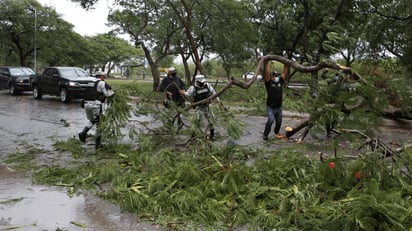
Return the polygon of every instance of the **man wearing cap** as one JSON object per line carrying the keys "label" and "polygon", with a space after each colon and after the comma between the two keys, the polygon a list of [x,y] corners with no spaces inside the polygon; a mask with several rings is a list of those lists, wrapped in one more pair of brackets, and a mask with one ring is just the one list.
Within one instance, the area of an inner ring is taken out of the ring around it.
{"label": "man wearing cap", "polygon": [[[161,81],[159,88],[161,92],[165,92],[165,93],[167,100],[171,100],[178,106],[184,107],[185,103],[184,97],[183,96],[186,89],[186,87],[183,81],[178,77],[177,76],[176,69],[173,67],[169,67],[168,70],[168,76]],[[166,107],[169,104],[165,103],[164,103]]]}
{"label": "man wearing cap", "polygon": [[[193,101],[194,102],[198,102],[207,98],[215,94],[216,94],[216,92],[212,85],[209,84],[206,79],[204,75],[196,75],[195,78],[195,84],[189,87],[189,88],[185,93],[186,96],[190,97]],[[196,106],[196,108],[200,114],[206,118],[208,122],[208,127],[210,131],[210,136],[209,136],[211,140],[215,140],[215,132],[212,120],[214,116],[209,107],[210,102],[206,102]],[[218,98],[217,96],[215,101],[220,102],[219,96]]]}
{"label": "man wearing cap", "polygon": [[282,74],[275,71],[270,72],[270,62],[265,62],[264,67],[264,78],[267,94],[266,109],[268,118],[265,127],[263,135],[263,140],[268,140],[268,136],[270,132],[273,123],[276,122],[274,130],[275,136],[278,138],[284,138],[284,135],[279,133],[281,127],[282,121],[282,111],[283,91],[283,87],[289,70],[289,66],[285,65]]}
{"label": "man wearing cap", "polygon": [[106,102],[106,98],[114,95],[112,89],[105,81],[105,76],[104,72],[97,72],[95,77],[100,78],[96,82],[90,94],[86,91],[84,100],[82,100],[82,105],[85,109],[86,115],[89,122],[79,134],[78,134],[80,141],[85,142],[86,140],[87,133],[96,123],[96,128],[95,149],[102,147],[101,142],[101,133],[98,128],[98,124],[100,120],[100,116],[103,110],[102,108],[104,103]]}

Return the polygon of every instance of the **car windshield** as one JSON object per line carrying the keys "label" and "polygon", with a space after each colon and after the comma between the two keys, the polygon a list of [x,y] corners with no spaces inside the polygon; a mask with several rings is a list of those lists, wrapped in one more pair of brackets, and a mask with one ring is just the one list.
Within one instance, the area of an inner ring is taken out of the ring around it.
{"label": "car windshield", "polygon": [[14,76],[31,75],[36,73],[31,69],[29,68],[10,68],[10,74]]}
{"label": "car windshield", "polygon": [[59,69],[59,71],[62,77],[89,77],[89,75],[85,70],[78,68],[69,68],[65,69]]}

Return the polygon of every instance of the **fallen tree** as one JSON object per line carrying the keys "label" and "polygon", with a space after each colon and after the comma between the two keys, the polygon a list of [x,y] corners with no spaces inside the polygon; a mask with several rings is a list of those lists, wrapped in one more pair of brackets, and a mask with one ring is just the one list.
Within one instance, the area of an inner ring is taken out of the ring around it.
{"label": "fallen tree", "polygon": [[[187,110],[203,103],[209,102],[223,94],[227,90],[233,86],[237,86],[244,89],[248,89],[257,79],[258,74],[261,73],[264,63],[270,61],[277,61],[291,67],[296,71],[303,73],[310,73],[318,71],[325,68],[329,68],[337,71],[341,71],[346,74],[350,75],[350,79],[355,79],[366,86],[373,87],[356,72],[354,72],[351,68],[343,66],[333,62],[321,62],[312,66],[305,66],[282,56],[276,55],[267,55],[258,59],[257,65],[252,79],[247,82],[237,80],[233,78],[215,94],[204,100],[189,105],[186,109]],[[286,133],[286,137],[289,138],[301,130],[305,128],[299,139],[301,143],[311,128],[313,119],[318,117],[320,115],[310,115],[312,116],[306,119],[294,127],[289,127]],[[397,118],[412,119],[412,109],[407,111],[391,107],[393,108],[384,108],[379,113],[383,116],[389,118]],[[340,111],[346,115],[350,115],[354,111],[360,108],[367,106],[368,102],[364,98],[354,105],[349,105],[343,104],[337,106]]]}

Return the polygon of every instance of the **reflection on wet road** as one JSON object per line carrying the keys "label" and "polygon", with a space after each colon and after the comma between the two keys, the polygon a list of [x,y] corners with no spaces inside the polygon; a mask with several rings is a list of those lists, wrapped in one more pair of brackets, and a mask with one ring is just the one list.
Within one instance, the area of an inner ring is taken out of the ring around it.
{"label": "reflection on wet road", "polygon": [[0,230],[12,227],[18,227],[24,230],[42,230],[52,228],[62,228],[72,230],[83,230],[71,225],[71,221],[76,221],[76,213],[70,212],[76,210],[78,206],[84,203],[84,196],[75,196],[71,198],[64,192],[60,189],[53,189],[49,187],[32,185],[24,173],[11,170],[4,167],[0,167],[0,174],[2,177],[0,181]]}
{"label": "reflection on wet road", "polygon": [[81,195],[69,196],[64,188],[53,187],[37,185],[32,185],[26,173],[12,170],[0,165],[0,230],[20,230],[29,231],[48,230],[53,231],[57,229],[74,231],[81,230],[97,230],[108,231],[131,230],[145,230],[147,231],[160,230],[153,226],[137,222],[137,218],[135,215],[121,212],[119,208],[100,199],[94,196],[85,194]]}

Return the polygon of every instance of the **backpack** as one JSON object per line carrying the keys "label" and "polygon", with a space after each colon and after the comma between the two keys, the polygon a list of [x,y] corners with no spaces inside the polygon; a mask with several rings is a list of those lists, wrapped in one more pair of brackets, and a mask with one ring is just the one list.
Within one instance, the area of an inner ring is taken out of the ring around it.
{"label": "backpack", "polygon": [[102,80],[99,80],[95,82],[93,87],[87,87],[85,91],[84,98],[84,100],[89,101],[93,101],[97,99],[99,95],[97,91],[97,87],[98,83]]}

